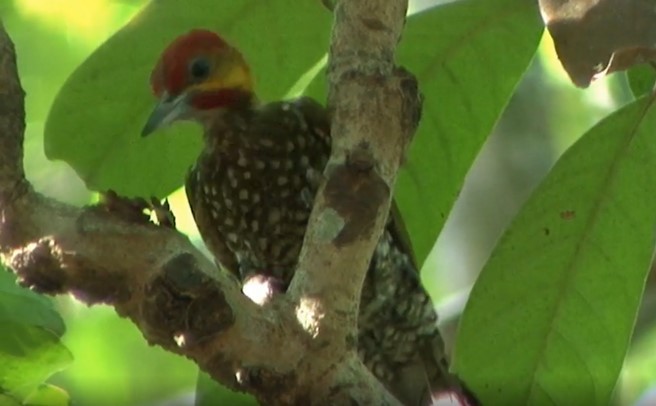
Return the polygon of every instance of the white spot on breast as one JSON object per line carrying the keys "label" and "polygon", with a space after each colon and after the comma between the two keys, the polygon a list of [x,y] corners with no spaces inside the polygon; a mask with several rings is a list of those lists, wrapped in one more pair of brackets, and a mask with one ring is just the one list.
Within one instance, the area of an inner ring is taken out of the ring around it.
{"label": "white spot on breast", "polygon": [[288,182],[288,178],[284,176],[279,176],[277,179],[277,184],[280,186],[286,185]]}
{"label": "white spot on breast", "polygon": [[301,135],[300,134],[297,138],[297,143],[300,148],[303,149],[305,148],[307,144],[306,141],[305,137]]}
{"label": "white spot on breast", "polygon": [[261,238],[258,238],[258,243],[260,250],[265,251],[267,250],[268,246],[268,239],[263,237],[259,237]]}
{"label": "white spot on breast", "polygon": [[309,159],[306,155],[302,155],[300,159],[300,162],[303,167],[308,167],[309,165]]}
{"label": "white spot on breast", "polygon": [[254,220],[252,220],[251,223],[251,229],[253,232],[257,232],[259,229],[259,225],[258,221]]}
{"label": "white spot on breast", "polygon": [[292,152],[294,149],[294,145],[291,141],[287,141],[286,146],[287,153],[288,152]]}
{"label": "white spot on breast", "polygon": [[291,193],[290,189],[284,188],[286,189],[281,189],[279,192],[280,197],[283,198],[288,198],[291,194]]}
{"label": "white spot on breast", "polygon": [[260,170],[264,169],[266,165],[264,161],[260,160],[256,160],[258,161],[255,161],[255,168],[259,170]]}
{"label": "white spot on breast", "polygon": [[237,163],[238,165],[242,167],[246,167],[248,165],[248,161],[241,151],[239,153],[239,157]]}
{"label": "white spot on breast", "polygon": [[242,200],[247,200],[249,195],[248,190],[244,189],[241,189],[239,192],[239,199]]}
{"label": "white spot on breast", "polygon": [[243,174],[243,178],[247,180],[251,178],[251,172],[249,171],[245,171]]}
{"label": "white spot on breast", "polygon": [[265,147],[270,148],[274,146],[274,142],[271,139],[267,138],[261,138],[259,141],[260,144]]}
{"label": "white spot on breast", "polygon": [[234,226],[234,222],[233,218],[229,217],[225,217],[224,222],[225,225],[230,227]]}
{"label": "white spot on breast", "polygon": [[270,167],[271,165],[272,169],[279,169],[281,165],[281,164],[280,160],[271,160],[270,163]]}
{"label": "white spot on breast", "polygon": [[293,168],[294,164],[292,160],[290,159],[286,159],[284,162],[284,166],[286,170],[291,170]]}
{"label": "white spot on breast", "polygon": [[273,208],[269,211],[268,216],[268,223],[270,224],[274,224],[280,221],[281,217],[281,213],[279,209],[275,208]]}
{"label": "white spot on breast", "polygon": [[236,233],[228,233],[227,237],[230,242],[236,243],[238,239],[238,237]]}
{"label": "white spot on breast", "polygon": [[255,203],[259,203],[261,199],[261,197],[259,193],[254,193],[252,196],[252,202]]}
{"label": "white spot on breast", "polygon": [[219,217],[219,213],[215,210],[211,210],[212,217],[215,217],[213,218],[218,219]]}

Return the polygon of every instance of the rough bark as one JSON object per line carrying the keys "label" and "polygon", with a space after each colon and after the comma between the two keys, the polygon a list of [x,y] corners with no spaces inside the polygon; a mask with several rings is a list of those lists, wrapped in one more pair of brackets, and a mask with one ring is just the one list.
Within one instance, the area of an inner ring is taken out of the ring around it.
{"label": "rough bark", "polygon": [[13,44],[0,24],[0,246],[3,262],[15,272],[23,285],[47,294],[71,293],[88,304],[105,303],[114,306],[118,314],[133,321],[148,342],[191,359],[218,381],[237,390],[249,392],[266,404],[394,404],[398,403],[360,362],[355,352],[357,312],[360,291],[368,263],[387,216],[396,173],[404,151],[418,121],[421,104],[413,77],[394,66],[393,54],[404,24],[407,0],[354,0],[337,2],[330,55],[330,105],[334,113],[333,129],[334,151],[326,172],[326,181],[315,204],[298,270],[287,295],[281,295],[260,307],[244,296],[237,280],[220,271],[181,234],[172,229],[140,221],[103,206],[76,208],[37,194],[25,178],[22,163],[24,127],[24,94],[19,81]]}

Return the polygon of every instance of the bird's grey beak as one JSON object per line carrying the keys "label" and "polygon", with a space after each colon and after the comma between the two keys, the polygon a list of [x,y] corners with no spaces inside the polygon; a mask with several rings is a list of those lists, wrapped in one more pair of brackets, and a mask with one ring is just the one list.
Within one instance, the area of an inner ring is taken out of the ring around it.
{"label": "bird's grey beak", "polygon": [[173,98],[166,92],[164,92],[155,108],[151,113],[141,132],[141,136],[144,137],[150,134],[159,128],[168,125],[174,121],[185,117],[189,110],[188,102],[188,96],[185,92]]}

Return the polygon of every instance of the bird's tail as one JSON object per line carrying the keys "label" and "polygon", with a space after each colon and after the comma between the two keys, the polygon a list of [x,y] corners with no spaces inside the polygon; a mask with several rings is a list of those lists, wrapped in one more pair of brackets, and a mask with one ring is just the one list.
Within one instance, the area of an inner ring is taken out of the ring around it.
{"label": "bird's tail", "polygon": [[449,372],[448,363],[444,356],[443,345],[439,339],[438,348],[429,344],[425,345],[423,361],[426,381],[427,392],[422,398],[421,405],[438,406],[480,406],[481,404],[473,393],[456,375]]}

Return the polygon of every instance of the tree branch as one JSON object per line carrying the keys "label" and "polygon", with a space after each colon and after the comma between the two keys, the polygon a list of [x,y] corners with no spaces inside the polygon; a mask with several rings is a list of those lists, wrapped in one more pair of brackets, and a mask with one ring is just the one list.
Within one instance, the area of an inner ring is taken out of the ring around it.
{"label": "tree branch", "polygon": [[24,93],[19,82],[13,45],[0,23],[0,230],[0,251],[4,263],[17,274],[22,285],[47,294],[71,293],[87,304],[104,303],[114,306],[118,314],[135,322],[148,342],[192,359],[216,380],[236,390],[247,391],[266,404],[394,404],[398,403],[360,362],[355,352],[358,302],[365,272],[386,220],[394,181],[401,157],[417,124],[420,102],[414,78],[393,66],[393,53],[404,23],[407,0],[352,0],[337,3],[330,62],[330,104],[334,112],[333,130],[334,146],[325,186],[321,189],[311,219],[297,274],[287,295],[280,295],[261,307],[244,297],[237,279],[220,271],[180,233],[100,206],[77,208],[49,199],[35,192],[24,176],[22,163],[25,122]]}
{"label": "tree branch", "polygon": [[397,171],[407,146],[417,126],[421,109],[421,100],[414,76],[394,66],[394,52],[405,22],[407,0],[354,0],[336,2],[329,61],[329,106],[332,112],[332,155],[325,172],[326,182],[317,194],[296,273],[289,290],[292,300],[306,308],[303,326],[315,337],[316,353],[327,355],[345,353],[355,358],[355,346],[357,342],[357,316],[361,289],[373,251],[382,233],[389,211]]}

